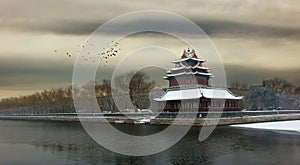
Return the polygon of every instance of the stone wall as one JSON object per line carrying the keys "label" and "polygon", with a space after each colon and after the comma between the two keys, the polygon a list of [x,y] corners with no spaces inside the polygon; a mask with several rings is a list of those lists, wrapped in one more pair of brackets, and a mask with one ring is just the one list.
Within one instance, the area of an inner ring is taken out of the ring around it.
{"label": "stone wall", "polygon": [[[193,125],[194,126],[213,125],[226,125],[237,124],[250,123],[265,122],[276,121],[295,120],[299,120],[300,118],[300,114],[287,114],[283,115],[273,115],[253,116],[248,116],[229,118],[219,118],[221,119],[213,118],[198,118],[194,120]],[[150,124],[159,125],[167,125],[171,124],[180,125],[187,125],[191,124],[191,119],[180,119],[175,121],[174,119],[166,118],[160,119],[152,119],[150,123]]]}

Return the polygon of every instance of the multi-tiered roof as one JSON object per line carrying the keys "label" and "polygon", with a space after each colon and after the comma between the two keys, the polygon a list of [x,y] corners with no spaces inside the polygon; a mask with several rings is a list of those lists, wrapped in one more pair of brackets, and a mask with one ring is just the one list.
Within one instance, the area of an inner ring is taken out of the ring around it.
{"label": "multi-tiered roof", "polygon": [[169,81],[169,88],[165,88],[165,93],[159,97],[154,99],[154,100],[159,102],[159,106],[161,111],[178,112],[181,108],[187,111],[206,111],[210,109],[219,110],[240,110],[239,101],[244,97],[235,95],[225,88],[218,88],[210,87],[208,82],[211,77],[213,77],[212,73],[210,73],[210,69],[204,66],[205,60],[201,58],[198,58],[194,50],[186,49],[183,53],[180,59],[173,61],[175,67],[169,70],[164,78]]}
{"label": "multi-tiered roof", "polygon": [[194,50],[187,49],[186,51],[185,49],[180,59],[174,61],[172,62],[176,65],[173,69],[169,70],[164,78],[164,79],[169,80],[170,84],[169,85],[170,87],[175,86],[185,85],[198,84],[206,86],[208,86],[208,80],[213,76],[210,72],[209,68],[203,66],[203,63],[205,63],[205,60],[201,58],[198,58]]}

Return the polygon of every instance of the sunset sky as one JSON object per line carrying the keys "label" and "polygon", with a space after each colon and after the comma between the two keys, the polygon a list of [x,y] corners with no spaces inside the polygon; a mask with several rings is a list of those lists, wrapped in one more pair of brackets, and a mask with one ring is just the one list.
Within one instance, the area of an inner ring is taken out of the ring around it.
{"label": "sunset sky", "polygon": [[[41,90],[71,85],[73,68],[78,50],[78,45],[82,45],[90,35],[94,31],[105,22],[118,16],[126,13],[143,10],[161,10],[176,13],[194,21],[209,35],[219,52],[224,65],[228,82],[238,81],[258,84],[263,80],[278,76],[300,86],[300,0],[267,0],[263,1],[255,0],[230,0],[226,1],[222,0],[209,1],[205,0],[176,1],[166,0],[154,0],[150,1],[134,0],[129,1],[119,0],[102,1],[96,0],[0,0],[0,98],[29,94]],[[148,34],[142,36],[125,38],[120,46],[124,52],[130,51],[143,43],[154,42],[162,42],[180,56],[184,47],[179,47],[175,40],[161,35]],[[65,53],[70,53],[73,57],[68,57]],[[132,62],[139,62],[139,58]],[[197,50],[200,55],[201,50]]]}

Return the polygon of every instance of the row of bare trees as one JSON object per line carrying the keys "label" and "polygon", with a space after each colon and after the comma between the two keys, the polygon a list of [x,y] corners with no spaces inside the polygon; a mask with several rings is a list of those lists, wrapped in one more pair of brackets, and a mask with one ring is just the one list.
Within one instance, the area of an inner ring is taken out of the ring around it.
{"label": "row of bare trees", "polygon": [[47,90],[42,91],[44,92],[37,92],[31,95],[25,96],[15,97],[9,98],[5,98],[0,101],[0,107],[1,113],[14,114],[46,114],[53,113],[74,112],[72,96],[72,91],[71,87],[69,87],[64,89],[62,88]]}
{"label": "row of bare trees", "polygon": [[275,92],[280,93],[294,93],[299,94],[300,92],[300,86],[297,87],[297,86],[281,78],[277,77],[275,77],[275,78],[267,80],[263,80],[262,84],[264,87],[268,87],[272,88]]}
{"label": "row of bare trees", "polygon": [[155,87],[155,82],[150,80],[146,74],[142,72],[129,72],[131,73],[124,74],[116,77],[113,83],[109,80],[104,80],[100,85],[96,85],[96,90],[95,88],[97,100],[102,111],[109,111],[116,112],[128,109],[144,109],[149,107],[151,101],[149,98],[149,94],[151,90]]}
{"label": "row of bare trees", "polygon": [[[282,78],[276,77],[274,77],[274,78],[266,80],[263,80],[261,84],[262,86],[271,88],[273,90],[277,93],[283,93],[296,94],[300,94],[300,86],[297,86],[289,82]],[[240,89],[249,90],[252,86],[250,83],[246,82],[244,82],[234,81],[229,84],[230,88],[236,89]]]}
{"label": "row of bare trees", "polygon": [[9,98],[5,98],[0,101],[0,113],[5,114],[25,114],[29,115],[59,113],[74,113],[76,112],[73,101],[72,92],[74,92],[78,95],[83,98],[87,98],[91,96],[89,88],[94,88],[97,100],[100,107],[102,111],[110,111],[115,112],[119,110],[116,106],[112,97],[113,90],[118,90],[114,92],[121,97],[126,92],[129,94],[131,103],[134,106],[129,108],[134,108],[139,109],[146,108],[149,106],[150,102],[148,95],[152,88],[154,87],[155,83],[154,81],[150,81],[148,76],[142,72],[131,73],[125,74],[117,77],[116,79],[117,84],[118,88],[111,86],[111,80],[104,80],[100,83],[91,83],[86,85],[81,88],[73,87],[61,88],[46,90],[39,92],[26,96],[15,97]]}
{"label": "row of bare trees", "polygon": [[[0,113],[9,114],[40,114],[63,113],[76,113],[72,96],[72,92],[84,99],[90,97],[94,88],[98,104],[102,111],[107,111],[116,112],[120,110],[133,109],[141,109],[148,108],[150,104],[149,93],[155,87],[155,82],[150,80],[146,74],[142,72],[133,72],[125,74],[116,77],[113,83],[109,80],[104,80],[100,83],[91,83],[81,88],[71,87],[53,89],[35,93],[31,95],[9,98],[5,98],[0,101]],[[283,99],[283,94],[292,93],[300,93],[300,87],[297,87],[283,79],[275,77],[275,78],[263,81],[261,86],[256,88],[250,87],[250,85],[246,83],[231,83],[232,87],[238,89],[249,89],[243,102],[244,102],[245,108],[274,107],[278,106],[278,100]],[[116,103],[116,97],[118,102],[118,107]],[[87,111],[91,113],[95,111]],[[85,113],[85,110],[81,111]],[[93,90],[89,89],[93,88]],[[128,96],[130,97],[123,97]]]}
{"label": "row of bare trees", "polygon": [[[257,86],[252,86],[247,93],[247,94],[243,102],[247,109],[280,109],[284,106],[289,109],[298,109],[300,105],[300,103],[297,99],[293,99],[286,96],[290,95],[290,96],[294,95],[295,98],[299,97],[300,91],[300,87],[293,84],[283,79],[278,77],[274,77],[274,78],[266,80],[263,80],[261,85]],[[285,102],[289,102],[289,105],[283,104]]]}

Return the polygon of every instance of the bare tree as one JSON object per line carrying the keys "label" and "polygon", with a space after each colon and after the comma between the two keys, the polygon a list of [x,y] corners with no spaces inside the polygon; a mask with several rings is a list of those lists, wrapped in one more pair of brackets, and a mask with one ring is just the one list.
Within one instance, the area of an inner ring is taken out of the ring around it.
{"label": "bare tree", "polygon": [[[150,91],[154,88],[155,84],[155,82],[150,80],[148,76],[143,72],[139,72],[133,73],[135,72],[131,72],[117,77],[114,85],[113,89],[116,93],[120,93],[120,96],[126,94],[130,96],[130,100],[129,101],[131,101],[135,108],[137,108],[141,109],[149,107],[150,103],[149,96]],[[125,100],[125,102],[128,102],[128,100]]]}
{"label": "bare tree", "polygon": [[295,94],[300,94],[300,86],[299,86],[295,88],[294,91]]}
{"label": "bare tree", "polygon": [[[86,100],[86,105],[89,106],[89,98],[93,96],[92,93],[95,88],[95,90],[98,103],[102,110],[107,111],[117,111],[116,106],[112,97],[112,89],[110,80],[104,80],[99,84],[91,82],[87,84],[81,88],[74,87],[72,91],[72,87],[52,89],[39,92],[26,96],[15,97],[9,98],[5,98],[0,101],[0,113],[15,114],[38,114],[61,113],[68,113],[75,112],[75,108],[73,104],[72,92],[74,92],[85,100]],[[154,81],[150,81],[148,76],[144,73],[140,72],[134,73],[136,74],[130,73],[118,77],[118,82],[124,86],[127,82],[127,87],[129,87],[129,93],[131,101],[136,108],[147,108],[150,103],[149,98],[149,94],[150,90],[154,87]],[[93,110],[88,110],[88,112],[96,112]],[[128,80],[128,77],[132,77],[132,79]],[[120,94],[119,97],[123,97]]]}
{"label": "bare tree", "polygon": [[149,107],[150,103],[149,98],[149,94],[152,88],[153,89],[155,85],[155,83],[154,81],[150,81],[148,76],[146,76],[146,74],[142,72],[136,72],[138,73],[134,74],[129,84],[129,87],[130,97],[133,103],[136,107],[141,109]]}
{"label": "bare tree", "polygon": [[231,82],[229,86],[232,88],[237,89],[249,89],[250,88],[250,84],[246,82],[245,82],[233,81],[235,82]]}
{"label": "bare tree", "polygon": [[264,109],[268,109],[277,107],[276,106],[276,95],[274,91],[271,88],[267,87],[259,86],[255,86],[251,88],[247,95],[245,99],[247,104],[248,108],[253,109],[259,110]]}
{"label": "bare tree", "polygon": [[292,93],[294,91],[295,85],[291,84],[293,83],[288,82],[285,80],[281,78],[277,77],[275,77],[275,78],[267,80],[263,80],[262,84],[263,86],[272,88],[275,92],[280,93]]}

